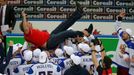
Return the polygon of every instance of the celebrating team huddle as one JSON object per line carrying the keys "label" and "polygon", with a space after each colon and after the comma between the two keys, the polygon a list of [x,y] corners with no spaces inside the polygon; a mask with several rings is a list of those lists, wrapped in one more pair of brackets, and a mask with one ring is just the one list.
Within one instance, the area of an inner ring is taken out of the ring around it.
{"label": "celebrating team huddle", "polygon": [[[98,72],[95,69],[94,62],[93,64],[92,57],[92,51],[95,49],[97,53],[96,52],[96,57],[98,62],[101,62],[102,58],[104,58],[105,55],[103,54],[105,53],[104,51],[103,44],[102,46],[101,41],[96,38],[92,36],[92,37],[87,38],[87,37],[84,38],[92,40],[92,47],[90,46],[89,45],[88,40],[82,39],[84,40],[80,42],[82,43],[76,44],[79,42],[73,42],[70,40],[75,40],[71,38],[64,41],[66,42],[62,43],[62,46],[58,48],[54,51],[55,50],[45,51],[41,51],[41,50],[37,48],[33,50],[33,49],[29,47],[27,42],[24,43],[24,45],[18,44],[13,45],[13,53],[14,57],[10,60],[9,64],[6,69],[5,72],[6,74],[11,75],[25,75],[23,74],[30,75],[64,75],[64,74],[66,75],[67,70],[73,66],[75,65],[79,65],[87,70],[87,73],[89,73],[93,75]],[[92,49],[93,46],[94,49]]]}

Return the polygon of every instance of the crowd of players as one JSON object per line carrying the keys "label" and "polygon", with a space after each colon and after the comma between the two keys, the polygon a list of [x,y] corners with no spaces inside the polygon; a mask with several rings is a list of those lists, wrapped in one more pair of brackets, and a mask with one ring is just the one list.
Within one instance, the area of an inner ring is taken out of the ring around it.
{"label": "crowd of players", "polygon": [[[97,71],[97,70],[95,69],[99,67],[93,64],[100,63],[101,63],[100,61],[104,59],[105,59],[104,64],[105,62],[105,65],[109,66],[108,74],[112,74],[111,68],[110,67],[112,63],[112,62],[109,58],[105,56],[105,51],[101,41],[96,38],[92,35],[89,38],[85,37],[80,39],[76,38],[74,39],[70,38],[66,40],[65,41],[65,42],[61,44],[61,46],[55,50],[45,51],[45,50],[43,51],[37,48],[36,49],[31,46],[28,46],[28,44],[26,41],[23,45],[19,43],[12,45],[13,47],[12,56],[13,54],[12,58],[9,63],[5,70],[5,73],[8,75],[25,75],[23,74],[32,75],[75,75],[70,73],[68,69],[69,69],[73,66],[77,65],[77,67],[79,66],[78,70],[76,70],[76,73],[72,68],[72,72],[75,72],[76,75],[96,75]],[[82,72],[80,72],[82,67],[83,69],[83,74],[79,74]],[[92,58],[93,56],[94,58],[94,59]],[[95,54],[95,58],[94,56]]]}

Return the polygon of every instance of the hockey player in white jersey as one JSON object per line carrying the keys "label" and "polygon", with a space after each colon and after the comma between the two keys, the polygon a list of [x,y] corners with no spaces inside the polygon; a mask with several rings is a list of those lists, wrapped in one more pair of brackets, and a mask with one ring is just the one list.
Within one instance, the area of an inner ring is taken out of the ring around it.
{"label": "hockey player in white jersey", "polygon": [[[83,56],[87,55],[85,56],[90,56],[92,51],[90,46],[88,44],[84,43],[80,43],[79,45],[78,43],[78,48],[80,49],[82,54],[81,55]],[[99,62],[102,58],[101,53],[102,47],[101,49],[100,45],[96,45],[95,48],[97,50],[97,54],[96,55]]]}
{"label": "hockey player in white jersey", "polygon": [[39,56],[41,52],[41,50],[37,48],[37,50],[36,48],[33,52],[32,64],[35,64],[39,63]]}
{"label": "hockey player in white jersey", "polygon": [[[119,43],[117,44],[120,45],[116,47],[118,47],[115,55],[114,56],[113,60],[117,66],[117,75],[129,75],[129,70],[130,64],[129,59],[129,55],[127,46],[125,44],[121,44],[120,40],[122,39],[119,39]],[[119,48],[119,46],[120,46],[120,47]]]}
{"label": "hockey player in white jersey", "polygon": [[28,64],[24,65],[21,65],[19,66],[15,69],[14,70],[13,75],[24,75],[29,69],[32,65],[33,64]]}
{"label": "hockey player in white jersey", "polygon": [[31,68],[32,64],[28,64],[32,62],[30,62],[32,59],[32,55],[33,55],[32,51],[28,50],[27,49],[24,53],[24,58],[26,62],[26,64],[20,65],[16,68],[14,69],[13,74],[14,75],[24,75],[28,70],[30,66]]}
{"label": "hockey player in white jersey", "polygon": [[9,64],[6,69],[5,72],[7,75],[13,75],[13,70],[18,66],[24,63],[25,62],[22,58],[16,57],[18,58],[14,58],[10,60]]}
{"label": "hockey player in white jersey", "polygon": [[[5,73],[8,75],[13,75],[13,70],[18,66],[22,64],[24,64],[25,60],[20,56],[22,55],[17,56],[19,55],[16,56],[16,54],[13,59],[11,59],[6,69],[5,68]],[[19,45],[15,44],[14,46],[13,44],[13,53],[11,54],[15,54],[15,53],[19,48],[20,47],[21,47],[19,43]]]}
{"label": "hockey player in white jersey", "polygon": [[[27,50],[23,50],[21,54],[22,54],[22,58],[25,60],[24,64],[27,64],[32,63],[33,54],[31,50],[25,49]],[[29,54],[28,55],[28,53],[29,53]]]}
{"label": "hockey player in white jersey", "polygon": [[65,71],[64,75],[90,75],[88,71],[84,68],[80,66],[81,60],[81,58],[80,57],[73,54],[70,56],[70,57],[72,61],[72,66],[68,69]]}
{"label": "hockey player in white jersey", "polygon": [[75,53],[76,49],[75,51],[74,48],[70,46],[64,46],[63,49],[65,50],[65,54],[64,52],[66,58],[63,62],[64,66],[62,73],[64,74],[64,72],[72,66],[72,61],[70,57],[71,55]]}
{"label": "hockey player in white jersey", "polygon": [[22,45],[19,43],[13,45],[13,54],[12,52],[13,56],[13,59],[10,60],[9,64],[5,70],[5,73],[8,75],[13,75],[13,70],[20,65],[24,64],[25,62],[24,58],[22,57],[22,53],[21,52],[25,49],[27,49],[28,43],[26,42],[25,41],[23,45]]}
{"label": "hockey player in white jersey", "polygon": [[61,75],[61,70],[59,66],[55,65],[52,63],[46,63],[48,59],[47,60],[48,57],[46,52],[45,51],[41,52],[41,53],[39,57],[39,63],[31,66],[28,71],[27,71],[25,75]]}
{"label": "hockey player in white jersey", "polygon": [[22,57],[22,55],[21,55],[23,50],[29,49],[28,48],[28,43],[25,41],[23,45],[19,43],[18,43],[14,45],[16,49],[13,51],[13,57]]}
{"label": "hockey player in white jersey", "polygon": [[[65,70],[66,70],[69,68],[73,65],[71,64],[72,63],[72,60],[70,59],[70,55],[72,55],[75,51],[74,50],[73,47],[70,47],[70,46],[63,46],[63,50],[62,49],[60,49],[59,48],[55,50],[55,53],[57,57],[51,59],[55,60],[56,63],[61,67],[62,70],[62,74],[64,74]],[[63,53],[65,54],[63,55]],[[64,50],[64,51],[63,51]],[[64,56],[65,55],[65,56]]]}
{"label": "hockey player in white jersey", "polygon": [[78,43],[78,48],[80,49],[83,54],[81,57],[82,60],[80,65],[84,68],[88,70],[87,71],[91,74],[89,75],[94,75],[94,71],[95,73],[94,69],[95,71],[94,66],[94,65],[92,61],[91,50],[91,49],[88,44],[84,43],[80,43],[79,45]]}
{"label": "hockey player in white jersey", "polygon": [[78,44],[78,48],[80,49],[83,54],[81,57],[82,60],[80,65],[85,68],[89,71],[90,71],[90,66],[93,65],[92,58],[90,54],[91,53],[91,49],[88,44],[83,43],[79,43],[81,44]]}
{"label": "hockey player in white jersey", "polygon": [[128,51],[130,58],[129,57],[130,63],[129,74],[132,75],[134,74],[134,57],[133,59],[134,53],[134,41],[131,39],[132,35],[132,30],[131,29],[127,29],[124,31],[121,27],[121,22],[124,16],[125,16],[125,12],[123,10],[117,17],[117,19],[115,23],[115,27],[118,34],[120,36],[127,46],[129,51]]}
{"label": "hockey player in white jersey", "polygon": [[50,62],[51,62],[58,65],[59,60],[64,60],[65,58],[63,54],[64,53],[62,49],[58,48],[57,48],[54,53],[56,56],[52,57],[51,56]]}
{"label": "hockey player in white jersey", "polygon": [[[97,73],[93,63],[92,60],[91,52],[92,52],[91,48],[88,44],[84,43],[80,43],[79,45],[78,43],[78,48],[80,49],[82,54],[81,58],[82,58],[81,66],[87,69],[91,75],[96,75]],[[101,45],[96,45],[95,48],[97,51],[96,55],[98,62],[102,60],[101,51],[102,50],[100,46]],[[94,43],[95,43],[95,42],[94,41]]]}
{"label": "hockey player in white jersey", "polygon": [[63,48],[65,52],[65,56],[68,55],[67,57],[69,58],[74,52],[75,54],[75,49],[74,51],[73,47],[69,46],[64,46]]}

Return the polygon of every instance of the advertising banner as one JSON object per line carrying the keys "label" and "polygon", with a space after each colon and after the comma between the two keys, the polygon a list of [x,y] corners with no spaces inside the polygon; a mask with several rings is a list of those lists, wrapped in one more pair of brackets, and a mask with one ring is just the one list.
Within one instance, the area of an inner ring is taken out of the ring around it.
{"label": "advertising banner", "polygon": [[[63,20],[68,18],[76,9],[75,1],[73,0],[8,0],[8,4],[12,6],[16,13],[16,18],[19,19],[21,18],[20,13],[23,9],[24,10],[28,13],[30,19],[34,19],[51,20]],[[117,13],[118,15],[120,11],[123,10],[127,13],[126,18],[125,16],[124,21],[131,22],[133,22],[134,18],[134,1],[132,0],[76,0],[81,4],[82,8],[82,9],[85,13],[85,15],[80,19],[83,20],[93,20],[112,21],[116,19]]]}

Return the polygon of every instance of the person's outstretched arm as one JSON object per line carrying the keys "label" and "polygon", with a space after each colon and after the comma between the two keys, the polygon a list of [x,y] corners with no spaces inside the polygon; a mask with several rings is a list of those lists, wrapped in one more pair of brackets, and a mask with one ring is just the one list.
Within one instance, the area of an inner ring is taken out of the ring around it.
{"label": "person's outstretched arm", "polygon": [[29,42],[25,41],[21,50],[22,51],[26,49],[28,49],[28,43]]}
{"label": "person's outstretched arm", "polygon": [[101,56],[103,60],[106,55],[105,49],[103,45],[101,45]]}
{"label": "person's outstretched arm", "polygon": [[13,46],[13,41],[10,41],[9,44],[9,50],[7,55],[5,59],[6,64],[8,64],[9,63],[11,58],[12,58]]}
{"label": "person's outstretched arm", "polygon": [[96,56],[96,51],[94,45],[92,45],[92,60],[96,68],[99,66],[99,63]]}
{"label": "person's outstretched arm", "polygon": [[93,63],[96,68],[96,72],[97,71],[99,75],[101,75],[103,71],[103,69],[101,65],[100,66],[96,56],[96,51],[94,45],[92,45],[92,59]]}
{"label": "person's outstretched arm", "polygon": [[26,34],[30,33],[29,32],[29,28],[27,24],[28,24],[27,17],[27,13],[26,15],[25,11],[23,11],[21,12],[22,18],[22,23],[20,27],[22,31]]}
{"label": "person's outstretched arm", "polygon": [[115,28],[117,33],[119,34],[123,31],[121,25],[123,17],[125,16],[125,12],[122,11],[117,17],[117,19],[115,23]]}

